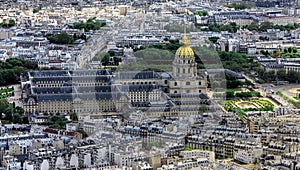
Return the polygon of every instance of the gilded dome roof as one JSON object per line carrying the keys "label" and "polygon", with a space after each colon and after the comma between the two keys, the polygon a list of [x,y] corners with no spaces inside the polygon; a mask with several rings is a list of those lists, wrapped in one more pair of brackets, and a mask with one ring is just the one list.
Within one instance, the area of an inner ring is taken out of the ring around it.
{"label": "gilded dome roof", "polygon": [[181,47],[177,49],[176,54],[178,57],[183,58],[193,58],[194,56],[194,52],[188,45],[188,39],[185,33],[182,39],[182,45]]}

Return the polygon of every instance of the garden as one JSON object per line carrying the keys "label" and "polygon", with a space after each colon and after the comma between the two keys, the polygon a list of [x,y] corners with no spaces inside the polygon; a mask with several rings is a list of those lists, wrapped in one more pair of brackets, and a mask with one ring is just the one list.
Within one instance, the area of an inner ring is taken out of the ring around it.
{"label": "garden", "polygon": [[9,88],[8,87],[6,88],[1,88],[0,91],[0,99],[9,97],[14,96],[13,87]]}
{"label": "garden", "polygon": [[228,100],[221,102],[221,104],[227,112],[228,111],[233,111],[238,108],[245,112],[246,111],[272,111],[274,106],[271,102],[265,99],[253,99],[245,100],[239,99],[241,100]]}

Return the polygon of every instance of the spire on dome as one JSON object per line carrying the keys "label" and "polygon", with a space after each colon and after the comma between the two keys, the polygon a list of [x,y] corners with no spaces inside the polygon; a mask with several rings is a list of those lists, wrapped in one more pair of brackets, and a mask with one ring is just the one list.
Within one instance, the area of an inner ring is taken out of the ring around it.
{"label": "spire on dome", "polygon": [[184,28],[184,34],[182,40],[182,46],[188,46],[188,37],[186,35],[186,25]]}
{"label": "spire on dome", "polygon": [[194,53],[192,49],[192,47],[191,49],[188,45],[188,38],[186,34],[186,28],[185,26],[184,33],[184,34],[182,38],[182,43],[181,47],[177,49],[176,54],[179,58],[192,58],[194,57]]}

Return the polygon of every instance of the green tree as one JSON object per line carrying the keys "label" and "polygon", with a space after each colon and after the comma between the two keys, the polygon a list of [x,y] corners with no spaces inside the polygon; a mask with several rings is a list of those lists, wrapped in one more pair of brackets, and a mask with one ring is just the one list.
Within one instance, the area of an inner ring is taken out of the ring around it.
{"label": "green tree", "polygon": [[[211,23],[207,25],[209,31],[215,32],[226,31],[233,33],[235,33],[239,28],[239,27],[235,22],[231,22],[233,23],[222,25],[214,23]],[[206,29],[202,31],[207,31]]]}
{"label": "green tree", "polygon": [[293,46],[292,48],[292,52],[295,53],[299,52],[298,51],[297,47]]}
{"label": "green tree", "polygon": [[98,21],[95,20],[95,18],[90,18],[85,22],[78,22],[74,23],[71,27],[75,29],[84,29],[84,31],[89,32],[87,31],[94,30],[98,30],[102,27],[105,26],[105,23]]}
{"label": "green tree", "polygon": [[111,56],[110,55],[108,52],[103,52],[98,54],[92,59],[95,61],[101,61],[103,65],[108,65],[109,64],[109,60]]}
{"label": "green tree", "polygon": [[13,119],[13,112],[12,108],[8,107],[7,107],[4,112],[5,114],[5,118],[3,118],[9,122],[11,122]]}
{"label": "green tree", "polygon": [[8,107],[9,109],[9,104],[6,99],[2,98],[4,99],[0,99],[0,113],[4,113],[5,112]]}
{"label": "green tree", "polygon": [[22,116],[18,113],[13,113],[12,117],[12,121],[13,123],[17,123],[21,124],[23,120]]}
{"label": "green tree", "polygon": [[257,22],[251,22],[250,25],[249,24],[246,28],[251,31],[258,31],[259,30],[259,26]]}
{"label": "green tree", "polygon": [[108,52],[111,57],[115,56],[115,51],[109,50]]}
{"label": "green tree", "polygon": [[18,106],[16,106],[14,110],[14,114],[15,113],[22,115],[24,114],[24,109],[22,107]]}
{"label": "green tree", "polygon": [[251,81],[247,80],[246,80],[244,84],[247,86],[249,86],[253,85]]}
{"label": "green tree", "polygon": [[60,125],[57,123],[56,123],[52,125],[51,124],[50,128],[57,129],[62,129]]}
{"label": "green tree", "polygon": [[277,76],[279,80],[285,80],[286,78],[286,71],[283,69],[277,71]]}
{"label": "green tree", "polygon": [[12,27],[16,25],[15,20],[14,19],[10,19],[8,25],[10,27]]}
{"label": "green tree", "polygon": [[33,13],[38,13],[40,11],[37,9],[33,9]]}
{"label": "green tree", "polygon": [[110,53],[106,53],[101,61],[103,65],[106,65],[104,66],[109,65],[109,61],[111,56],[108,54]]}
{"label": "green tree", "polygon": [[[66,124],[67,119],[62,117],[58,115],[55,115],[51,117],[50,120],[53,125],[51,125],[56,127],[54,128],[62,129],[64,129]],[[58,126],[59,124],[59,128],[58,128],[57,124]],[[56,123],[57,125],[55,125]]]}
{"label": "green tree", "polygon": [[5,22],[1,22],[0,25],[1,27],[6,28],[8,27],[8,24]]}
{"label": "green tree", "polygon": [[193,14],[196,15],[203,16],[207,16],[208,14],[208,12],[206,11],[196,10],[198,11],[194,11]]}
{"label": "green tree", "polygon": [[234,90],[227,90],[226,93],[226,98],[229,99],[234,98],[235,97]]}
{"label": "green tree", "polygon": [[270,22],[266,21],[264,22],[262,22],[260,26],[260,31],[266,32],[268,28],[269,29],[272,29],[274,24]]}
{"label": "green tree", "polygon": [[114,60],[115,65],[116,64],[123,61],[122,60],[120,57],[115,57],[113,58]]}
{"label": "green tree", "polygon": [[63,33],[51,35],[51,34],[46,35],[47,39],[51,42],[49,43],[62,44],[72,44],[74,41],[74,37],[65,32],[63,32]]}
{"label": "green tree", "polygon": [[77,113],[74,112],[70,114],[70,119],[73,121],[78,121],[78,118]]}
{"label": "green tree", "polygon": [[219,38],[220,37],[210,37],[208,38],[212,43],[216,43]]}

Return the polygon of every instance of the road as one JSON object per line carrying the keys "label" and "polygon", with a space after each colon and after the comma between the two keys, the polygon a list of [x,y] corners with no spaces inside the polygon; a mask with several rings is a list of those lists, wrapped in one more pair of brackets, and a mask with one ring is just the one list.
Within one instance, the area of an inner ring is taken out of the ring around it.
{"label": "road", "polygon": [[[279,86],[275,86],[269,83],[261,84],[256,83],[255,80],[252,79],[244,74],[243,75],[246,79],[247,80],[251,81],[251,83],[256,85],[257,88],[255,89],[254,90],[261,93],[263,95],[261,96],[267,97],[265,96],[270,95],[274,98],[277,99],[278,103],[279,101],[281,105],[287,105],[291,108],[294,108],[294,106],[290,104],[286,101],[280,96],[276,94],[277,91],[281,91],[287,96],[291,96],[291,94],[288,94],[286,91],[291,88],[295,88],[296,86],[296,84],[283,85]],[[300,85],[297,86],[300,88]],[[272,92],[273,90],[273,94]]]}

